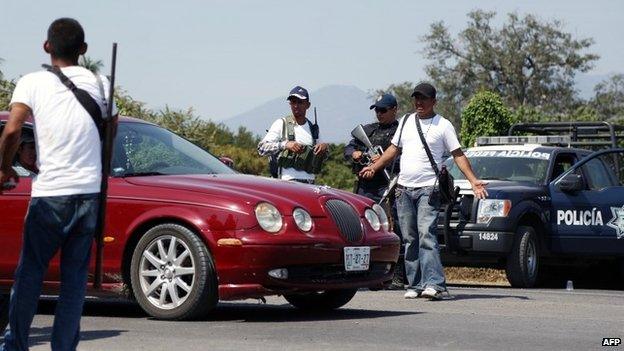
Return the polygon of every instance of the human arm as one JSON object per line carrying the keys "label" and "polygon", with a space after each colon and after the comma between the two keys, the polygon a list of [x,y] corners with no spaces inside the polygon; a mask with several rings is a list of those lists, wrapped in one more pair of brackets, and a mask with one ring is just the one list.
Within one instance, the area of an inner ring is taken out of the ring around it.
{"label": "human arm", "polygon": [[351,141],[345,146],[343,155],[345,160],[350,162],[354,161],[358,162],[357,161],[362,157],[363,153],[361,144],[358,143],[356,139],[351,139]]}
{"label": "human arm", "polygon": [[359,176],[365,179],[371,179],[375,174],[377,172],[381,170],[398,155],[398,148],[392,143],[384,152],[378,160],[370,165],[364,168],[359,172]]}
{"label": "human arm", "polygon": [[487,183],[483,181],[478,179],[475,175],[472,169],[470,162],[461,149],[457,149],[450,152],[454,160],[460,170],[464,175],[471,185],[474,194],[477,198],[482,199],[486,198],[488,195],[486,188],[485,188]]}
{"label": "human arm", "polygon": [[[12,103],[9,117],[2,134],[0,138],[0,185],[10,180],[19,181],[19,178],[12,166],[12,162],[18,149],[23,124],[31,114],[31,110],[27,105],[20,103]],[[2,193],[2,189],[0,187],[0,194]]]}

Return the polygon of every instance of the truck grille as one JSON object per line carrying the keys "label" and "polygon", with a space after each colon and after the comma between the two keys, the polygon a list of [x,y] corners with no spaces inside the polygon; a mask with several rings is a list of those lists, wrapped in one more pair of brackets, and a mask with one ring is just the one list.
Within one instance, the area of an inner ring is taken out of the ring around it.
{"label": "truck grille", "polygon": [[326,202],[326,206],[333,220],[336,224],[342,237],[349,242],[357,242],[362,239],[363,235],[360,219],[356,211],[347,203],[341,200],[332,199]]}

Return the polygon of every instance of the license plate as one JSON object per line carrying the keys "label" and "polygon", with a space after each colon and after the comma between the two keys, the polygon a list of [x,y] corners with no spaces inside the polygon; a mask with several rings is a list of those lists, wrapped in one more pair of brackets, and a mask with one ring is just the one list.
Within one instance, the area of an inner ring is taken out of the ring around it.
{"label": "license plate", "polygon": [[364,271],[369,269],[370,257],[370,247],[344,247],[344,262],[346,271]]}

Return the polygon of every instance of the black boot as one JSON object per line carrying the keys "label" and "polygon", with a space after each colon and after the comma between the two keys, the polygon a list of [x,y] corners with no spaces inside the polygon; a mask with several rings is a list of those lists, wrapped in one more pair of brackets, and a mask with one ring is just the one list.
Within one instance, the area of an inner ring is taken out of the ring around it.
{"label": "black boot", "polygon": [[396,265],[394,275],[391,284],[385,290],[404,290],[405,278],[405,269],[403,255],[401,255]]}

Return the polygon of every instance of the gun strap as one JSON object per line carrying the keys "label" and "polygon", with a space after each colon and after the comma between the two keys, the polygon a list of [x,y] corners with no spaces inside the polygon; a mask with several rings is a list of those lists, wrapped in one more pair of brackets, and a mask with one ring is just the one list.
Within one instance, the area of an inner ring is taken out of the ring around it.
{"label": "gun strap", "polygon": [[[41,66],[48,71],[56,75],[65,86],[72,92],[84,109],[88,112],[96,126],[101,142],[103,139],[104,120],[102,116],[102,111],[100,107],[93,97],[86,91],[77,87],[67,76],[63,74],[59,67],[45,64]],[[103,91],[103,87],[99,88]]]}
{"label": "gun strap", "polygon": [[[421,141],[426,152],[432,167],[435,173],[436,177],[439,177],[439,170],[434,160],[427,142],[423,134],[419,119],[419,117],[415,115],[415,122]],[[435,116],[433,116],[431,122],[432,124],[433,122],[433,118],[435,118]]]}
{"label": "gun strap", "polygon": [[[283,123],[282,134],[282,140],[295,141],[295,134],[294,130],[295,124],[297,124],[296,120],[293,116],[289,116],[282,119]],[[312,124],[309,119],[306,118],[306,121],[309,127],[313,141],[312,146],[316,145],[319,135],[319,129],[317,123]]]}
{"label": "gun strap", "polygon": [[396,167],[396,162],[400,159],[402,152],[402,147],[399,146],[401,140],[403,129],[406,123],[409,116],[409,114],[405,114],[401,119],[400,122],[399,137],[397,142],[397,146],[399,149],[399,154],[394,158],[390,172],[392,172],[392,175],[394,175],[395,165]]}

